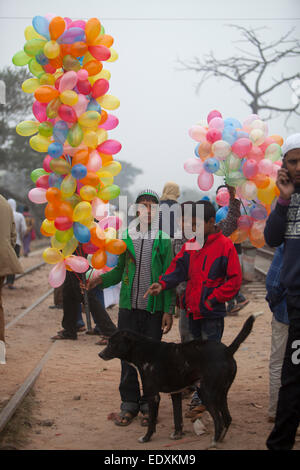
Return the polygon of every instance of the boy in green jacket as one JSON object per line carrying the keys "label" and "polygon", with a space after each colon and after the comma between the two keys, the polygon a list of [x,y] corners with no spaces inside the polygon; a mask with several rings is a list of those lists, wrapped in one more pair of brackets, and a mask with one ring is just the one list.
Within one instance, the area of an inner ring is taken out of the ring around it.
{"label": "boy in green jacket", "polygon": [[[138,207],[136,225],[132,222],[123,235],[127,248],[125,252],[119,256],[118,264],[114,269],[90,282],[90,290],[100,283],[103,289],[117,284],[122,281],[120,293],[118,323],[118,329],[129,329],[154,339],[161,340],[162,334],[166,334],[172,327],[174,308],[174,291],[165,291],[157,297],[151,296],[144,300],[144,294],[151,284],[158,281],[160,275],[164,273],[172,261],[173,255],[170,237],[160,230],[158,213],[159,203],[159,197],[153,190],[147,189],[137,196],[136,203]],[[140,410],[142,414],[142,425],[148,426],[148,406],[145,400],[141,395],[137,373],[134,367],[125,362],[121,361],[121,377],[119,389],[121,397],[121,411],[114,423],[120,426],[126,426],[131,423]]]}

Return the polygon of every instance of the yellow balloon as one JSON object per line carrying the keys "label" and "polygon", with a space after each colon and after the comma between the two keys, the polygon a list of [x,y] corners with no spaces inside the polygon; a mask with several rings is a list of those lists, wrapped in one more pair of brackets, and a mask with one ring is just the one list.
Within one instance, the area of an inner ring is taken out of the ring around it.
{"label": "yellow balloon", "polygon": [[62,250],[62,254],[64,258],[65,258],[73,254],[76,249],[78,245],[78,240],[73,236],[65,245],[63,249]]}
{"label": "yellow balloon", "polygon": [[108,62],[115,62],[118,58],[118,53],[112,48],[110,48],[111,53],[111,57],[106,61]]}
{"label": "yellow balloon", "polygon": [[66,105],[73,106],[78,102],[78,95],[75,91],[71,90],[66,90],[60,94],[60,99],[62,103]]}
{"label": "yellow balloon", "polygon": [[75,178],[70,174],[69,174],[65,176],[64,179],[61,184],[61,190],[62,196],[64,199],[72,197],[75,191],[77,186],[77,182]]}
{"label": "yellow balloon", "polygon": [[60,52],[60,46],[56,41],[52,40],[49,40],[45,45],[43,51],[46,57],[50,59],[53,59],[59,56]]}
{"label": "yellow balloon", "polygon": [[122,166],[120,162],[116,161],[112,161],[102,167],[102,170],[110,172],[113,176],[115,176],[119,174],[122,168]]}
{"label": "yellow balloon", "polygon": [[96,100],[101,106],[102,107],[107,110],[113,110],[117,109],[120,105],[120,100],[116,97],[112,95],[107,94],[97,98]]}
{"label": "yellow balloon", "polygon": [[50,141],[48,138],[44,137],[39,134],[36,135],[30,138],[29,143],[33,150],[38,151],[36,152],[46,153],[51,142]]}
{"label": "yellow balloon", "polygon": [[38,128],[40,123],[36,121],[31,121],[27,120],[29,121],[23,121],[19,123],[16,127],[16,131],[19,135],[24,136],[29,136],[37,133],[38,132]]}
{"label": "yellow balloon", "polygon": [[80,116],[78,120],[79,124],[87,128],[92,128],[99,124],[99,123],[101,119],[101,115],[96,111],[87,111],[80,115]]}
{"label": "yellow balloon", "polygon": [[25,27],[24,36],[27,41],[33,39],[44,39],[43,37],[36,32],[32,25]]}
{"label": "yellow balloon", "polygon": [[[44,231],[50,234],[54,235],[54,234],[56,231],[55,225],[53,220],[44,219],[41,226]],[[59,248],[57,247],[56,247],[54,248]]]}
{"label": "yellow balloon", "polygon": [[88,62],[96,59],[91,55],[91,53],[90,52],[86,52],[86,53],[83,58],[82,63],[83,66]]}
{"label": "yellow balloon", "polygon": [[276,186],[274,181],[270,179],[270,183],[266,188],[258,189],[257,194],[258,199],[262,202],[266,204],[271,204],[273,201],[276,195]]}
{"label": "yellow balloon", "polygon": [[83,140],[82,143],[88,147],[96,149],[95,148],[99,145],[98,140],[98,136],[96,132],[92,130],[87,130],[84,134]]}
{"label": "yellow balloon", "polygon": [[113,184],[114,178],[112,174],[108,171],[104,171],[102,170],[98,172],[97,171],[97,176],[98,175],[101,182],[104,186],[105,187],[109,185]]}
{"label": "yellow balloon", "polygon": [[98,145],[99,145],[104,142],[108,139],[108,134],[106,130],[101,128],[98,128],[96,132],[97,132]]}
{"label": "yellow balloon", "polygon": [[[62,250],[66,244],[66,242],[61,242],[56,239],[55,236],[52,236],[51,239],[51,245],[54,249],[55,248],[59,250]],[[53,227],[54,225],[54,221],[50,221],[53,222]]]}
{"label": "yellow balloon", "polygon": [[46,248],[46,250],[44,250],[43,255],[42,255],[45,262],[49,264],[55,264],[63,260],[63,257],[61,252],[55,248],[51,248]]}
{"label": "yellow balloon", "polygon": [[52,74],[46,73],[40,77],[39,82],[40,80],[40,85],[48,85],[53,86],[55,83],[55,78]]}
{"label": "yellow balloon", "polygon": [[73,220],[76,222],[80,222],[89,218],[92,216],[92,208],[91,204],[87,201],[82,201],[78,204],[77,204],[73,212]]}
{"label": "yellow balloon", "polygon": [[32,78],[25,80],[22,85],[22,90],[26,93],[34,93],[36,89],[40,87],[40,80],[37,78]]}
{"label": "yellow balloon", "polygon": [[103,78],[107,80],[110,80],[111,76],[111,73],[107,70],[103,69],[100,73],[94,76],[88,77],[89,80],[92,85],[99,79]]}
{"label": "yellow balloon", "polygon": [[92,228],[94,220],[93,216],[90,217],[86,219],[81,220],[80,224],[84,225],[89,228]]}
{"label": "yellow balloon", "polygon": [[92,201],[97,195],[97,191],[95,187],[88,185],[84,185],[80,190],[80,194],[81,198],[85,201]]}
{"label": "yellow balloon", "polygon": [[108,240],[116,239],[117,233],[116,229],[112,227],[108,227],[108,228],[104,230],[106,238],[106,242],[110,241]]}

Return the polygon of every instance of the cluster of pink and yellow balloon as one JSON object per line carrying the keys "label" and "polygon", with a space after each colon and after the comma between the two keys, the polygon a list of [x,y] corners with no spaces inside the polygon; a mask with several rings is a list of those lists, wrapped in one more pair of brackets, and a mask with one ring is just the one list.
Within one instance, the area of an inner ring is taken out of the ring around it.
{"label": "cluster of pink and yellow balloon", "polygon": [[16,66],[27,66],[33,77],[23,81],[22,91],[35,95],[32,110],[35,119],[20,122],[16,128],[18,135],[30,136],[29,145],[42,156],[42,165],[32,171],[31,178],[35,186],[28,193],[29,200],[37,204],[45,204],[45,217],[40,230],[43,235],[50,238],[51,244],[42,255],[46,262],[54,265],[49,276],[50,286],[57,287],[63,283],[68,270],[84,274],[91,266],[96,271],[102,272],[116,265],[118,256],[127,249],[125,243],[117,237],[122,222],[118,217],[109,215],[108,202],[120,195],[120,187],[114,183],[114,178],[121,170],[121,164],[113,158],[121,149],[121,143],[108,137],[108,132],[116,128],[119,121],[111,112],[119,107],[119,99],[108,93],[111,73],[103,67],[103,62],[114,62],[119,56],[112,47],[114,38],[107,34],[97,18],[73,21],[69,18],[50,15],[34,17],[31,25],[25,29],[26,42],[23,49],[15,54],[12,60]]}
{"label": "cluster of pink and yellow balloon", "polygon": [[[192,174],[197,174],[197,184],[200,190],[208,191],[214,186],[214,175],[224,177],[224,184],[236,188],[236,196],[241,200],[242,214],[238,222],[238,229],[230,236],[234,243],[240,243],[248,239],[256,247],[262,247],[265,243],[263,232],[266,220],[279,194],[276,182],[277,173],[282,164],[281,155],[282,137],[278,135],[268,135],[268,125],[257,114],[251,114],[242,122],[232,117],[224,118],[218,110],[212,110],[207,117],[207,122],[194,125],[189,131],[190,137],[197,142],[193,158],[189,158],[184,164],[185,172]],[[217,221],[225,217],[227,213],[229,200],[229,194],[227,188],[222,188],[218,193],[216,201],[221,208],[217,213]]]}

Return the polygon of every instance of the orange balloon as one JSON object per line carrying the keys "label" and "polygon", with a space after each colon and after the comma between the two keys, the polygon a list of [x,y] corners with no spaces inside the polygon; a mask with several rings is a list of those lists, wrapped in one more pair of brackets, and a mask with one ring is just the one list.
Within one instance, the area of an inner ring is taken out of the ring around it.
{"label": "orange balloon", "polygon": [[84,185],[88,185],[96,187],[99,184],[100,180],[98,176],[95,173],[91,172],[87,172],[87,174],[84,178],[79,181]]}
{"label": "orange balloon", "polygon": [[282,137],[278,135],[273,135],[269,137],[271,138],[270,139],[274,140],[278,145],[282,146],[284,141]]}
{"label": "orange balloon", "polygon": [[98,228],[97,227],[93,227],[90,229],[91,237],[90,241],[96,246],[103,249],[105,245],[105,239],[106,239],[104,231],[102,231]]}
{"label": "orange balloon", "polygon": [[70,55],[71,53],[71,49],[72,45],[70,44],[61,44],[60,49],[61,47],[61,54],[63,58],[66,55]]}
{"label": "orange balloon", "polygon": [[99,124],[100,125],[104,123],[107,119],[108,115],[106,111],[103,108],[101,111],[101,118]]}
{"label": "orange balloon", "polygon": [[211,152],[211,144],[207,142],[203,142],[199,145],[198,150],[198,154],[202,160],[205,159],[210,156]]}
{"label": "orange balloon", "polygon": [[112,239],[114,240],[109,240],[106,244],[106,251],[107,251],[112,254],[117,255],[119,255],[126,251],[127,245],[126,247],[126,243],[122,240],[116,239]]}
{"label": "orange balloon", "polygon": [[102,63],[93,59],[85,64],[83,68],[88,71],[89,76],[98,75],[96,74],[100,73],[103,67]]}
{"label": "orange balloon", "polygon": [[85,26],[86,40],[87,44],[92,44],[94,40],[98,37],[101,31],[101,26],[100,21],[96,18],[92,18],[87,21],[87,22]]}
{"label": "orange balloon", "polygon": [[93,254],[91,261],[92,266],[96,269],[100,269],[104,267],[106,264],[107,260],[107,256],[104,250],[99,250]]}
{"label": "orange balloon", "polygon": [[270,183],[270,179],[267,175],[261,174],[257,174],[253,180],[253,181],[257,187],[258,188],[263,189],[261,188],[266,188],[269,184]]}
{"label": "orange balloon", "polygon": [[36,100],[42,103],[48,103],[59,96],[59,91],[54,87],[52,87],[48,85],[42,85],[35,91],[34,95]]}
{"label": "orange balloon", "polygon": [[238,228],[238,229],[233,232],[230,236],[230,240],[231,239],[233,243],[239,244],[245,241],[248,237],[249,231],[247,230],[242,230]]}
{"label": "orange balloon", "polygon": [[276,186],[278,185],[275,185],[274,192],[275,192],[275,196],[278,197],[279,197],[280,193],[280,191],[278,187]]}
{"label": "orange balloon", "polygon": [[102,45],[108,47],[106,48],[110,48],[113,45],[114,41],[113,37],[109,35],[105,34],[100,34],[102,35],[98,36],[95,42],[98,45]]}
{"label": "orange balloon", "polygon": [[71,45],[70,52],[70,54],[74,57],[82,57],[87,52],[88,48],[85,42],[75,42],[75,43]]}
{"label": "orange balloon", "polygon": [[61,201],[58,206],[58,210],[59,216],[63,216],[67,217],[72,220],[73,218],[73,208],[71,204],[69,202],[65,201]]}
{"label": "orange balloon", "polygon": [[65,20],[61,17],[57,16],[58,17],[54,17],[50,22],[49,26],[49,30],[50,36],[52,40],[55,40],[64,33],[66,26]]}
{"label": "orange balloon", "polygon": [[77,164],[81,164],[86,165],[88,162],[89,157],[89,153],[88,149],[79,149],[74,155],[72,159],[72,166],[76,165]]}
{"label": "orange balloon", "polygon": [[50,187],[52,188],[48,188],[46,192],[46,197],[47,201],[56,204],[54,203],[58,204],[61,200],[61,196],[62,197],[60,189],[59,189],[55,187]]}
{"label": "orange balloon", "polygon": [[50,59],[49,61],[50,65],[56,69],[57,69],[61,68],[63,64],[62,60],[62,56],[59,55],[59,56],[53,59]]}
{"label": "orange balloon", "polygon": [[99,154],[102,160],[102,164],[103,166],[108,163],[112,161],[113,161],[113,159],[112,155],[102,154],[104,153],[99,152]]}
{"label": "orange balloon", "polygon": [[46,206],[44,211],[46,219],[51,220],[55,220],[59,215],[59,206],[56,204],[49,202]]}

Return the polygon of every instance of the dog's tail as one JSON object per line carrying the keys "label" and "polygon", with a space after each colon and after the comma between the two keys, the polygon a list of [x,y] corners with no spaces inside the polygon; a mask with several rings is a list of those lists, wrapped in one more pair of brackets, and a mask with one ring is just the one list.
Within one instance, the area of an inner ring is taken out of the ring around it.
{"label": "dog's tail", "polygon": [[229,351],[233,356],[241,344],[243,342],[244,342],[250,333],[252,329],[255,319],[259,316],[263,314],[263,312],[260,312],[253,314],[247,318],[241,330],[237,336],[233,341],[228,348]]}

